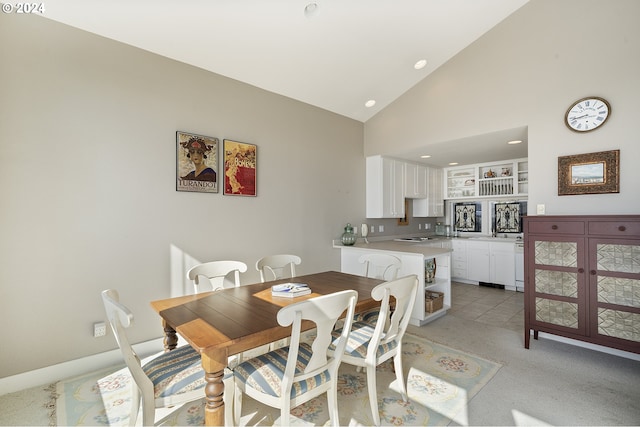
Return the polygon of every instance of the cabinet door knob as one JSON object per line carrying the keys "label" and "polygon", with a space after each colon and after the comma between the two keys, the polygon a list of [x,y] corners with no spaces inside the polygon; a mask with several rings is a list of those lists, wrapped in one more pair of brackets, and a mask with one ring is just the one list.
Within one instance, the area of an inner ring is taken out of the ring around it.
{"label": "cabinet door knob", "polygon": [[584,269],[583,268],[579,268],[578,271],[578,273],[584,273]]}
{"label": "cabinet door knob", "polygon": [[622,232],[625,231],[626,231],[626,227],[624,226],[620,226],[619,225],[618,230]]}
{"label": "cabinet door knob", "polygon": [[557,225],[553,225],[550,227],[554,230],[557,230],[558,228],[558,226]]}
{"label": "cabinet door knob", "polygon": [[592,275],[596,275],[597,274],[596,270],[591,270],[590,273]]}

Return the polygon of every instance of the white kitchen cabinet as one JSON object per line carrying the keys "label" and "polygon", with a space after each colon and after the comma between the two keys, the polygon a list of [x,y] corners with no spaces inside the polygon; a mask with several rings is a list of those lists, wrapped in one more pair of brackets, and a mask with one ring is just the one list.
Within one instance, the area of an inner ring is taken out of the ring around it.
{"label": "white kitchen cabinet", "polygon": [[507,288],[515,290],[515,246],[513,242],[489,242],[490,256],[490,283],[503,285]]}
{"label": "white kitchen cabinet", "polygon": [[452,263],[452,280],[458,279],[461,280],[465,280],[468,278],[467,267],[467,241],[460,239],[455,239],[451,241],[452,251],[451,257]]}
{"label": "white kitchen cabinet", "polygon": [[489,242],[485,241],[467,241],[467,265],[468,279],[473,281],[491,283],[490,256]]}
{"label": "white kitchen cabinet", "polygon": [[430,167],[425,167],[426,171],[426,184],[427,188],[426,193],[426,198],[413,200],[413,217],[439,217],[444,216],[443,171],[442,169]]}
{"label": "white kitchen cabinet", "polygon": [[366,158],[366,218],[401,218],[405,215],[404,208],[404,188],[405,180],[404,171],[405,163],[395,159],[378,156],[371,156]]}
{"label": "white kitchen cabinet", "polygon": [[[515,245],[513,241],[501,242],[503,241],[472,241],[460,242],[454,240],[454,251],[452,255],[452,277],[458,277],[475,282],[482,282],[502,285],[506,288],[515,290]],[[456,269],[456,266],[462,266],[462,260],[456,257],[463,258],[461,250],[456,255],[455,245],[464,245],[466,242],[466,255],[467,277],[461,277],[456,274],[463,274],[462,268]]]}
{"label": "white kitchen cabinet", "polygon": [[410,163],[405,163],[405,197],[415,199],[425,199],[427,196],[427,166]]}

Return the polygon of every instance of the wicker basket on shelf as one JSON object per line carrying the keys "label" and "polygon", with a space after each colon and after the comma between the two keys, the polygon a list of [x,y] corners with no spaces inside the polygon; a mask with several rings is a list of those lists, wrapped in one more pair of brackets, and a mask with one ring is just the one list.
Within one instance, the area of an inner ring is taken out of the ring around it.
{"label": "wicker basket on shelf", "polygon": [[444,294],[443,292],[433,291],[427,290],[425,293],[425,309],[427,313],[432,313],[439,310],[443,308]]}

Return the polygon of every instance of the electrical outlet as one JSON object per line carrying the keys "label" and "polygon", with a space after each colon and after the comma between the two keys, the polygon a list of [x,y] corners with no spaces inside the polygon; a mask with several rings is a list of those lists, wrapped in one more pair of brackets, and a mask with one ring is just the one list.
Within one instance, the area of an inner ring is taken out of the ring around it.
{"label": "electrical outlet", "polygon": [[419,230],[422,230],[422,224],[417,225],[419,226]]}
{"label": "electrical outlet", "polygon": [[378,230],[378,231],[382,233],[383,231],[384,233],[384,225],[379,225]]}
{"label": "electrical outlet", "polygon": [[429,223],[425,223],[425,230],[429,230],[431,228],[431,224]]}
{"label": "electrical outlet", "polygon": [[545,205],[543,204],[537,204],[537,215],[544,215],[545,213]]}
{"label": "electrical outlet", "polygon": [[105,322],[94,323],[94,337],[100,337],[105,336],[107,331]]}

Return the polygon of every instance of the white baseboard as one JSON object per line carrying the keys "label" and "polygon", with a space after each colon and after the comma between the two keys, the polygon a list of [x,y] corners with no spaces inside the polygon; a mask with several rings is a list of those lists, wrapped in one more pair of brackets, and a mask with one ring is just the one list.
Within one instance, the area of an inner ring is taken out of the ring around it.
{"label": "white baseboard", "polygon": [[[120,364],[124,365],[122,354],[119,349],[93,355],[31,371],[7,377],[0,379],[0,395],[22,390],[42,385],[50,384],[66,378],[71,378],[91,372]],[[159,352],[163,351],[164,347],[162,338],[161,338],[133,345],[134,349],[141,359]]]}
{"label": "white baseboard", "polygon": [[[583,341],[577,340],[543,332],[539,332],[539,338],[542,338],[565,343],[572,345],[581,347],[630,359],[640,361],[640,354],[624,351]],[[530,332],[533,336],[533,331]]]}

